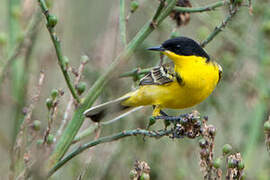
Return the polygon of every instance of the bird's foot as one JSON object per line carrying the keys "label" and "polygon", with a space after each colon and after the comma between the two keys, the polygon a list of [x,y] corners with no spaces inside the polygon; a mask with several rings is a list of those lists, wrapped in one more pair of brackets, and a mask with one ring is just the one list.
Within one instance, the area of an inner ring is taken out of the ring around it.
{"label": "bird's foot", "polygon": [[188,113],[179,115],[180,116],[170,116],[165,113],[166,114],[162,114],[165,112],[161,113],[161,116],[157,116],[153,117],[157,120],[158,119],[162,119],[166,121],[171,123],[175,123],[183,120],[184,119],[189,117],[189,114]]}

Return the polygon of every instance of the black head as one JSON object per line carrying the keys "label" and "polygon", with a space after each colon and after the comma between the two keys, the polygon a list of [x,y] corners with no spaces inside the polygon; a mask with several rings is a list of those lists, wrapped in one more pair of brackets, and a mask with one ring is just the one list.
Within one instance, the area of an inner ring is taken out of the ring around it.
{"label": "black head", "polygon": [[178,37],[176,38],[170,39],[164,42],[161,46],[157,47],[149,48],[149,50],[163,51],[168,50],[176,54],[180,55],[189,56],[193,55],[197,56],[204,57],[208,60],[210,60],[210,58],[208,55],[199,44],[195,41],[189,38],[185,37]]}

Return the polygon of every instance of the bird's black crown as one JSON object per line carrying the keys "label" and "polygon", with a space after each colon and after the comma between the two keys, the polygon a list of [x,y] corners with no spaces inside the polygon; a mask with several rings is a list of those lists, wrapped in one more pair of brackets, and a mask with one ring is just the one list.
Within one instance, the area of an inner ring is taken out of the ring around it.
{"label": "bird's black crown", "polygon": [[178,37],[176,38],[170,39],[166,41],[162,44],[162,47],[166,50],[168,50],[174,52],[175,54],[189,56],[193,55],[198,56],[204,57],[208,60],[210,60],[210,58],[209,56],[197,42],[189,38],[185,37]]}

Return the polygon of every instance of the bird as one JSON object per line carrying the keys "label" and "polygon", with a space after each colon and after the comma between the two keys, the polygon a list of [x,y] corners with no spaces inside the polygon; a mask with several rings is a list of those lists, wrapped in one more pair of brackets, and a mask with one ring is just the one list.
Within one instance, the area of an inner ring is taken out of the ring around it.
{"label": "bird", "polygon": [[83,114],[96,122],[100,121],[108,114],[116,113],[115,120],[120,118],[145,106],[153,105],[152,117],[155,117],[163,115],[163,109],[185,109],[197,105],[206,99],[214,90],[221,80],[222,72],[222,68],[216,61],[212,60],[203,48],[194,40],[190,38],[181,36],[169,39],[162,43],[161,45],[149,48],[147,50],[157,51],[168,57],[171,61],[170,63],[162,64],[151,69],[144,77],[140,79],[139,86],[136,90],[130,92],[114,100],[89,108]]}

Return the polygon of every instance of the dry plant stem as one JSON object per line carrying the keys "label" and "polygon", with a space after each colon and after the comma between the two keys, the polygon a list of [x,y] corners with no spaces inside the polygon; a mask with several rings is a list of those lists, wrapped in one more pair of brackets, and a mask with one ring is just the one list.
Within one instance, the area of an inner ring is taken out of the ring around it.
{"label": "dry plant stem", "polygon": [[[65,64],[64,57],[62,50],[60,41],[58,37],[56,35],[55,29],[52,27],[48,25],[47,24],[47,28],[49,32],[51,39],[54,45],[58,61],[58,63],[60,66],[61,70],[63,74],[68,87],[74,99],[76,99],[77,103],[80,103],[80,99],[72,83]],[[45,16],[48,23],[49,15],[49,10],[46,5],[45,0],[38,0],[39,3],[43,13]]]}
{"label": "dry plant stem", "polygon": [[87,137],[99,128],[101,126],[97,123],[95,123],[89,127],[77,135],[72,142],[73,144],[76,143],[81,140]]}
{"label": "dry plant stem", "polygon": [[221,1],[205,6],[206,7],[193,8],[179,7],[175,7],[174,10],[178,12],[186,12],[193,13],[202,12],[215,10],[217,8],[223,6],[227,3],[226,0],[222,1]]}
{"label": "dry plant stem", "polygon": [[71,113],[72,109],[73,101],[73,97],[71,96],[68,102],[66,109],[64,113],[63,118],[61,122],[61,124],[57,132],[57,137],[60,137],[66,124],[70,113]]}
{"label": "dry plant stem", "polygon": [[12,151],[13,151],[13,155],[12,162],[14,165],[19,157],[18,158],[17,153],[19,150],[22,154],[23,151],[24,153],[23,144],[29,143],[27,141],[27,137],[26,132],[27,134],[27,128],[25,127],[29,127],[31,122],[32,114],[34,108],[39,99],[41,91],[42,86],[44,81],[45,76],[43,72],[41,72],[40,75],[38,82],[36,93],[32,98],[31,101],[31,105],[30,103],[28,110],[27,108],[27,113],[25,116],[24,120],[21,125],[20,128],[20,130],[17,136],[15,144]]}
{"label": "dry plant stem", "polygon": [[121,119],[107,121],[99,123],[95,123],[91,125],[91,126],[87,128],[83,131],[81,132],[77,135],[76,136],[72,142],[73,144],[76,143],[81,140],[89,136],[90,135],[100,127],[100,128],[104,126],[109,125],[118,121],[122,119],[120,118]]}
{"label": "dry plant stem", "polygon": [[28,26],[23,39],[14,49],[10,54],[5,63],[0,73],[0,89],[3,82],[3,81],[7,72],[8,72],[8,69],[10,66],[16,59],[20,54],[22,50],[26,44],[26,40],[34,35],[37,31],[38,27],[40,23],[41,17],[40,12],[36,12],[33,18],[33,19]]}
{"label": "dry plant stem", "polygon": [[47,141],[47,138],[50,133],[53,121],[57,111],[57,107],[59,102],[57,99],[56,103],[55,101],[53,106],[48,113],[48,125],[46,130],[44,134],[44,139],[43,143],[44,145]]}
{"label": "dry plant stem", "polygon": [[231,21],[233,17],[234,17],[238,10],[237,8],[239,7],[234,7],[234,8],[225,19],[219,26],[215,27],[214,31],[201,43],[201,46],[204,47],[211,41],[225,28],[229,21]]}
{"label": "dry plant stem", "polygon": [[169,135],[170,134],[174,131],[170,130],[153,131],[149,131],[141,129],[137,129],[133,130],[129,130],[118,133],[113,135],[100,138],[96,140],[90,142],[79,147],[74,150],[64,158],[60,161],[50,170],[49,175],[50,176],[67,162],[73,158],[74,157],[81,153],[85,150],[94,146],[108,142],[110,142],[118,140],[129,136],[144,135],[150,137],[158,138]]}
{"label": "dry plant stem", "polygon": [[37,95],[34,95],[31,101],[31,103],[28,109],[27,110],[27,115],[25,117],[24,123],[30,124],[32,115],[32,112],[36,103],[38,102],[40,96],[42,85],[44,81],[45,76],[44,72],[41,72],[40,75],[37,87],[36,94]]}
{"label": "dry plant stem", "polygon": [[[92,105],[101,93],[105,85],[112,77],[115,70],[119,64],[123,62],[128,60],[132,55],[134,51],[148,36],[154,29],[151,25],[152,21],[146,23],[136,35],[128,44],[122,52],[116,58],[110,66],[101,77],[97,80],[89,91],[83,103],[78,107],[73,116],[72,120],[68,123],[67,127],[64,132],[56,146],[54,151],[49,160],[48,168],[51,168],[62,158],[70,146],[74,138],[81,126],[83,122],[85,117],[84,118],[83,112],[88,108],[92,106]],[[160,25],[163,20],[167,17],[175,6],[177,0],[168,0],[168,5],[162,12],[157,19],[156,24]]]}

